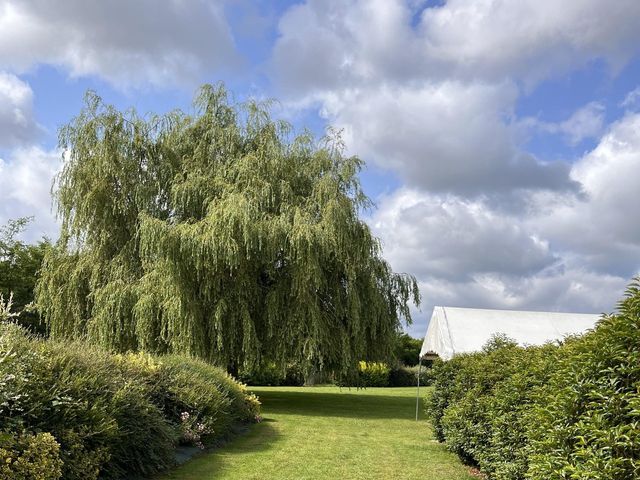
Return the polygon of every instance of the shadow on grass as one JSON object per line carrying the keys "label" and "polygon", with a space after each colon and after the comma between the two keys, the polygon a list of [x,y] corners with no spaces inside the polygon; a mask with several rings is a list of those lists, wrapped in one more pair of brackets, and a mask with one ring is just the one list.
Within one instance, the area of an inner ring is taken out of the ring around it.
{"label": "shadow on grass", "polygon": [[227,465],[224,457],[228,455],[248,455],[269,450],[275,446],[280,438],[280,434],[274,425],[277,421],[266,417],[260,424],[251,426],[248,431],[217,447],[210,448],[198,454],[180,466],[151,478],[155,480],[189,480],[193,478],[213,478],[224,471]]}
{"label": "shadow on grass", "polygon": [[310,391],[276,391],[262,390],[257,393],[262,403],[265,414],[286,414],[306,416],[335,417],[362,419],[412,419],[415,414],[415,398],[408,397],[351,393],[322,393]]}

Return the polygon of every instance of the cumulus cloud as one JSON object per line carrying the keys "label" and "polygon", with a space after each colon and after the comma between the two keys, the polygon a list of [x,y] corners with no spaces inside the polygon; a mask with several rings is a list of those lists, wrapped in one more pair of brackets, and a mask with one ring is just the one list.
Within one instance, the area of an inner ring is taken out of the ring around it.
{"label": "cumulus cloud", "polygon": [[604,125],[604,107],[601,103],[595,102],[590,103],[576,111],[570,118],[558,125],[558,130],[565,135],[570,144],[575,145],[588,138],[596,138],[602,133]]}
{"label": "cumulus cloud", "polygon": [[36,123],[33,116],[33,93],[29,85],[14,75],[0,71],[0,147],[10,147],[22,144],[31,140],[38,134],[40,128]]}
{"label": "cumulus cloud", "polygon": [[563,136],[567,144],[575,147],[586,139],[598,139],[603,132],[605,127],[605,107],[602,103],[593,101],[576,110],[570,117],[563,121],[559,122],[548,122],[540,120],[536,118],[525,118],[519,121],[521,126],[537,130],[544,133],[554,134]]}
{"label": "cumulus cloud", "polygon": [[519,127],[510,123],[512,106],[517,96],[517,89],[511,83],[491,84],[478,83],[470,84],[450,81],[441,83],[406,87],[387,87],[354,89],[326,96],[323,112],[330,122],[344,131],[344,138],[351,150],[366,159],[397,172],[407,184],[433,191],[446,191],[471,195],[495,191],[504,192],[520,189],[576,190],[576,185],[568,176],[569,166],[561,162],[543,163],[518,148]]}
{"label": "cumulus cloud", "polygon": [[24,71],[42,63],[57,65],[67,69],[73,76],[98,75],[118,86],[125,87],[133,85],[171,85],[181,82],[198,82],[202,74],[234,65],[237,61],[232,35],[224,17],[223,3],[200,0],[188,2],[177,0],[159,2],[152,0],[132,1],[89,2],[82,0],[67,0],[52,2],[44,0],[0,0],[0,64],[15,71]]}
{"label": "cumulus cloud", "polygon": [[402,271],[410,271],[419,276],[441,278],[450,281],[469,281],[476,277],[497,272],[504,275],[529,276],[553,266],[558,260],[550,250],[548,243],[529,231],[513,218],[493,211],[481,201],[471,201],[452,196],[444,196],[422,193],[404,187],[383,201],[373,220],[373,228],[382,235],[386,256],[392,260],[394,267]]}
{"label": "cumulus cloud", "polygon": [[610,127],[593,150],[587,153],[572,165],[570,177],[581,185],[584,195],[578,196],[560,192],[526,192],[528,208],[525,215],[505,212],[480,199],[470,200],[459,196],[419,191],[405,187],[383,199],[370,221],[375,232],[382,238],[386,256],[396,270],[413,272],[418,277],[425,300],[424,312],[436,304],[498,308],[592,312],[607,312],[613,309],[630,278],[640,273],[640,228],[635,220],[633,207],[640,202],[640,115],[630,113]]}
{"label": "cumulus cloud", "polygon": [[604,58],[615,68],[620,67],[635,51],[635,45],[640,38],[637,22],[640,12],[640,3],[634,0],[622,0],[614,3],[591,0],[560,2],[553,0],[528,0],[506,1],[482,0],[450,0],[442,7],[424,9],[418,29],[423,36],[428,56],[439,60],[459,74],[499,78],[506,76],[515,76],[529,82],[542,79],[550,74],[556,75],[596,58]]}
{"label": "cumulus cloud", "polygon": [[425,6],[425,2],[408,2],[401,0],[309,0],[289,9],[279,22],[280,36],[274,50],[272,65],[275,77],[287,92],[307,94],[311,91],[323,91],[369,82],[409,82],[426,78],[439,79],[454,77],[467,80],[481,79],[499,81],[506,77],[518,79],[530,85],[552,74],[556,75],[598,58],[604,59],[614,68],[619,68],[634,52],[640,37],[637,21],[640,11],[640,4],[634,0],[622,0],[612,4],[595,0],[560,2],[553,0],[525,0],[509,1],[477,0],[450,0],[441,6]]}
{"label": "cumulus cloud", "polygon": [[274,47],[271,65],[273,74],[281,87],[282,93],[286,95],[308,95],[315,91],[324,91],[368,81],[386,81],[413,75],[422,69],[422,57],[417,49],[415,34],[409,27],[413,12],[405,2],[384,0],[351,1],[333,0],[310,0],[304,3],[292,6],[279,21],[280,36]]}
{"label": "cumulus cloud", "polygon": [[35,220],[34,226],[29,229],[27,240],[35,240],[44,235],[54,238],[58,236],[59,228],[51,208],[51,200],[50,191],[53,178],[61,166],[60,154],[56,151],[47,151],[34,147],[17,149],[6,160],[0,159],[0,225],[4,224],[10,219],[34,216]]}
{"label": "cumulus cloud", "polygon": [[609,313],[627,285],[628,279],[612,275],[595,273],[578,267],[548,274],[540,274],[529,277],[518,277],[495,275],[487,275],[467,281],[455,282],[436,277],[425,278],[418,283],[424,299],[421,310],[414,315],[415,322],[409,329],[410,334],[419,338],[425,335],[428,320],[435,305],[441,305],[474,308],[488,308],[541,311],[551,311],[585,313]]}
{"label": "cumulus cloud", "polygon": [[281,18],[270,64],[273,78],[291,109],[317,108],[328,121],[344,130],[347,146],[367,160],[394,171],[410,186],[465,195],[502,194],[524,189],[577,190],[577,185],[569,177],[568,164],[534,157],[522,148],[527,128],[536,127],[548,134],[561,134],[572,147],[589,138],[598,138],[604,127],[604,106],[591,101],[562,123],[523,122],[513,114],[523,87],[599,58],[619,67],[633,53],[640,35],[635,23],[640,14],[640,3],[628,0],[610,6],[595,0],[560,2],[531,0],[498,2],[450,0],[443,5],[425,7],[425,3],[396,0],[309,1],[291,7]]}
{"label": "cumulus cloud", "polygon": [[615,273],[626,278],[638,273],[640,265],[640,226],[634,216],[634,206],[640,203],[640,119],[640,114],[629,114],[613,124],[594,149],[574,164],[570,176],[582,185],[585,199],[545,196],[538,200],[540,214],[531,216],[529,222],[536,228],[544,231],[557,249],[579,256],[582,264],[599,271]]}

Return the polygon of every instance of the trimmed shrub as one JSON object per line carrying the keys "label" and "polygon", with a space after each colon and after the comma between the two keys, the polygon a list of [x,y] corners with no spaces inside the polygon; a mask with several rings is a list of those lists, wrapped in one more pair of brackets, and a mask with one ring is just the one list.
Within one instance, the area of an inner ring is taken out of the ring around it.
{"label": "trimmed shrub", "polygon": [[535,422],[531,424],[532,448],[529,475],[531,479],[549,479],[629,480],[640,478],[640,285],[636,279],[629,287],[617,313],[603,318],[595,330],[587,334],[568,349],[547,386],[540,393],[540,400],[535,411]]}
{"label": "trimmed shrub", "polygon": [[640,478],[640,286],[636,280],[630,287],[616,314],[604,317],[593,330],[580,337],[566,339],[562,344],[523,348],[515,346],[503,338],[494,340],[481,352],[456,356],[451,361],[434,363],[434,389],[427,402],[427,410],[432,420],[436,436],[465,461],[476,466],[490,478],[504,480],[530,479],[535,480],[628,480]]}
{"label": "trimmed shrub", "polygon": [[171,405],[169,415],[174,417],[182,417],[184,412],[188,413],[192,422],[200,423],[205,426],[206,433],[203,437],[210,438],[227,435],[230,431],[233,423],[254,421],[259,414],[259,403],[255,395],[249,394],[244,386],[238,383],[224,371],[196,358],[188,358],[181,356],[170,355],[162,358],[162,366],[164,373],[169,379],[168,391],[175,403]]}
{"label": "trimmed shrub", "polygon": [[[461,360],[461,371],[456,380],[460,383],[452,388],[448,406],[443,411],[440,423],[442,437],[446,439],[448,447],[468,463],[478,466],[482,472],[492,478],[513,480],[523,478],[528,468],[528,428],[532,420],[530,412],[536,400],[534,389],[546,383],[552,370],[559,347],[552,345],[523,348],[512,345],[501,345],[482,353],[470,355]],[[464,388],[459,387],[464,381]]]}
{"label": "trimmed shrub", "polygon": [[98,348],[77,342],[63,343],[32,338],[16,325],[0,324],[0,422],[11,435],[17,436],[48,432],[59,445],[62,478],[71,480],[147,476],[174,465],[175,447],[179,441],[200,445],[215,437],[228,435],[234,422],[256,421],[259,411],[259,401],[222,370],[197,360],[178,356],[154,357],[144,354],[112,355]]}

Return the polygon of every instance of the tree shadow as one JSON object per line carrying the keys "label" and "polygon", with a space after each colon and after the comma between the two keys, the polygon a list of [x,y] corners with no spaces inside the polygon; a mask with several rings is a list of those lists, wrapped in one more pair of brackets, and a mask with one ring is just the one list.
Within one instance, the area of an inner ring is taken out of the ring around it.
{"label": "tree shadow", "polygon": [[181,480],[195,478],[213,478],[225,470],[227,463],[224,458],[228,455],[247,455],[272,449],[281,437],[275,425],[277,420],[266,418],[259,424],[251,425],[247,431],[236,437],[231,441],[225,442],[217,447],[210,448],[195,456],[186,462],[169,471],[151,478],[155,480]]}
{"label": "tree shadow", "polygon": [[260,424],[252,425],[248,430],[220,448],[205,452],[197,456],[182,466],[160,477],[163,480],[189,480],[198,478],[214,478],[225,473],[232,463],[229,456],[238,457],[267,451],[276,447],[282,437],[278,427],[277,417],[286,415],[316,417],[327,417],[361,419],[390,419],[413,420],[415,413],[415,397],[396,396],[353,390],[344,390],[337,392],[319,392],[312,389],[301,389],[297,391],[274,389],[264,390],[260,389],[255,392],[262,402],[264,418]]}
{"label": "tree shadow", "polygon": [[262,403],[265,414],[313,416],[370,419],[410,419],[415,417],[415,398],[410,397],[354,392],[319,393],[312,390],[296,391],[268,390],[262,390],[257,393]]}

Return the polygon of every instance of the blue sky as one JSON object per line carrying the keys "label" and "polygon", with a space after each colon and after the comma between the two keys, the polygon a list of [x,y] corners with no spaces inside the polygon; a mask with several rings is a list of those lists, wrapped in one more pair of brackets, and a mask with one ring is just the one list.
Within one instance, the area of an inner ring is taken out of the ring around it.
{"label": "blue sky", "polygon": [[142,112],[188,109],[198,84],[223,81],[239,100],[250,97],[279,99],[275,114],[321,135],[328,124],[341,128],[349,151],[368,162],[361,181],[378,207],[365,217],[385,246],[385,255],[395,269],[416,275],[425,301],[409,332],[422,336],[432,305],[589,312],[610,311],[640,266],[640,225],[634,216],[640,195],[640,3],[635,0],[558,2],[550,0],[396,0],[276,2],[177,0],[163,3],[150,0],[99,2],[76,0],[0,0],[0,221],[32,214],[35,219],[26,237],[56,236],[57,224],[50,207],[50,184],[61,163],[56,130],[80,111],[85,90],[92,89],[119,108],[135,107]]}

